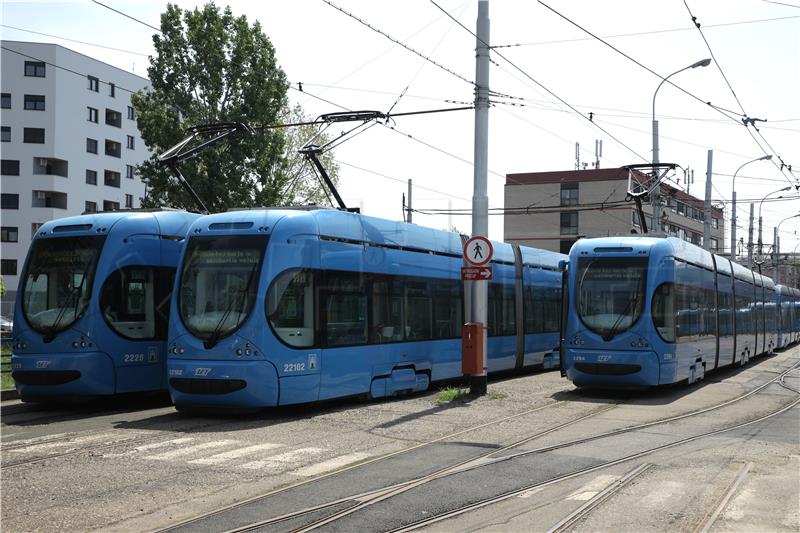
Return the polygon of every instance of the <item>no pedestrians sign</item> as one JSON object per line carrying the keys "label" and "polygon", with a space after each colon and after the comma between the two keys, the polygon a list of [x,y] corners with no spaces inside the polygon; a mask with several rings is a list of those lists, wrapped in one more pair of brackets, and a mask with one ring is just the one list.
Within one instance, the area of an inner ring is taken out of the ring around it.
{"label": "no pedestrians sign", "polygon": [[493,248],[491,243],[487,238],[480,236],[474,236],[467,241],[464,245],[463,252],[464,259],[471,265],[475,267],[481,267],[487,265],[491,260],[493,256]]}

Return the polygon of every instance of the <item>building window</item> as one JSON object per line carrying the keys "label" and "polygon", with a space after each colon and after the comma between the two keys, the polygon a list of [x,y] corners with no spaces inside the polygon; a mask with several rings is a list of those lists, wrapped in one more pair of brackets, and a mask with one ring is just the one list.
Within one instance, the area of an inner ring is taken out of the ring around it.
{"label": "building window", "polygon": [[45,129],[41,128],[24,128],[23,137],[23,142],[26,143],[45,144]]}
{"label": "building window", "polygon": [[0,242],[5,242],[14,243],[18,242],[18,227],[4,226],[0,228]]}
{"label": "building window", "polygon": [[87,169],[86,172],[86,184],[95,185],[97,185],[97,173],[95,170],[91,170]]}
{"label": "building window", "polygon": [[0,141],[3,142],[10,142],[11,140],[11,128],[7,126],[4,126],[0,127]]}
{"label": "building window", "polygon": [[127,135],[126,144],[127,149],[134,149],[135,147],[135,139],[132,135]]}
{"label": "building window", "polygon": [[114,97],[115,97],[115,84],[113,83],[109,83],[109,96]]}
{"label": "building window", "polygon": [[104,185],[112,187],[119,188],[121,184],[120,181],[120,173],[108,170],[104,170]]}
{"label": "building window", "polygon": [[120,112],[106,108],[105,113],[105,124],[117,127],[121,127],[122,121],[122,116]]}
{"label": "building window", "polygon": [[46,66],[44,62],[25,61],[25,76],[34,77],[45,77],[46,73]]}
{"label": "building window", "polygon": [[2,159],[0,163],[0,175],[7,176],[19,176],[20,172],[20,161],[18,160]]}
{"label": "building window", "polygon": [[576,241],[572,240],[561,240],[560,243],[560,253],[565,254],[569,254],[570,250],[572,246]]}
{"label": "building window", "polygon": [[718,229],[719,227],[719,223],[720,219],[716,218],[712,218],[712,226],[714,229]]}
{"label": "building window", "polygon": [[573,206],[578,205],[578,190],[579,182],[569,182],[567,183],[561,183],[560,200],[560,206]]}
{"label": "building window", "polygon": [[89,153],[97,154],[98,152],[98,144],[97,140],[89,138],[87,138],[86,141],[86,151]]}
{"label": "building window", "polygon": [[127,109],[127,118],[130,120],[135,120],[135,111],[133,107],[132,106],[128,106]]}
{"label": "building window", "polygon": [[5,209],[11,209],[15,210],[19,208],[19,195],[12,193],[0,193],[0,208]]}
{"label": "building window", "polygon": [[85,201],[85,213],[96,213],[97,211],[97,203],[92,201]]}
{"label": "building window", "polygon": [[10,109],[11,107],[11,94],[9,93],[1,93],[0,96],[0,108],[6,109]]}
{"label": "building window", "polygon": [[17,260],[13,259],[2,259],[0,262],[0,274],[4,275],[13,276],[17,275]]}
{"label": "building window", "polygon": [[88,89],[92,91],[97,92],[99,91],[99,79],[95,77],[91,76],[87,76],[88,80]]}
{"label": "building window", "polygon": [[120,158],[121,156],[121,143],[106,139],[105,142],[105,154],[109,156]]}
{"label": "building window", "polygon": [[561,212],[560,215],[560,234],[565,235],[578,235],[578,212]]}
{"label": "building window", "polygon": [[134,177],[134,173],[135,171],[134,166],[130,165],[126,165],[126,178],[129,179],[133,179]]}
{"label": "building window", "polygon": [[722,251],[718,249],[718,240],[713,238],[711,238],[711,251],[714,252],[720,253]]}
{"label": "building window", "polygon": [[88,111],[88,121],[95,123],[98,123],[98,110],[96,109],[91,107],[87,107]]}
{"label": "building window", "polygon": [[24,110],[36,110],[45,111],[45,95],[29,95],[25,94],[24,97]]}
{"label": "building window", "polygon": [[103,211],[116,211],[120,209],[120,205],[119,202],[104,200],[103,203]]}
{"label": "building window", "polygon": [[133,208],[133,195],[131,194],[125,194],[125,207],[129,209]]}

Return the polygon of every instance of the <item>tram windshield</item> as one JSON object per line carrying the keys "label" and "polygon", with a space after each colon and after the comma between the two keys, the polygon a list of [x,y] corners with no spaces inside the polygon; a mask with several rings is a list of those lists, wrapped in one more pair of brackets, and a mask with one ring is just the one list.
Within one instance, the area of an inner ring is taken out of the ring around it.
{"label": "tram windshield", "polygon": [[82,316],[88,305],[97,264],[104,242],[104,236],[90,236],[88,237],[67,237],[36,240],[31,248],[23,289],[22,304],[24,318],[34,330],[44,335],[46,343],[50,341],[60,332],[68,328]]}
{"label": "tram windshield", "polygon": [[579,285],[577,310],[581,320],[590,330],[601,335],[608,341],[616,335],[632,327],[640,316],[644,307],[647,266],[647,258],[629,258],[597,259],[584,258],[579,261],[577,275]]}
{"label": "tram windshield", "polygon": [[234,333],[246,321],[255,301],[261,264],[268,238],[264,236],[227,236],[223,237],[195,237],[190,239],[183,263],[178,296],[179,314],[184,324],[193,335],[204,340],[206,348],[211,348],[221,339]]}

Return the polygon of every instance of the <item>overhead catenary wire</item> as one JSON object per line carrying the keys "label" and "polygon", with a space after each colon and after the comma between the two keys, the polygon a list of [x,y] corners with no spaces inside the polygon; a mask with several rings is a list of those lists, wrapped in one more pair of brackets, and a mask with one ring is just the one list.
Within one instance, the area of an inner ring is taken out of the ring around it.
{"label": "overhead catenary wire", "polygon": [[[573,106],[534,78],[528,73],[498,51],[493,51],[494,54],[501,58],[531,81],[583,118],[587,120],[621,146],[637,157],[644,161],[649,160],[630,147],[608,131],[594,123],[590,118],[579,111]],[[446,11],[433,0],[429,0],[433,5],[452,19],[461,27],[477,39],[480,40],[477,35]],[[484,46],[491,48],[489,43],[481,42]]]}
{"label": "overhead catenary wire", "polygon": [[14,30],[33,34],[76,43],[125,53],[145,57],[149,57],[149,54],[123,49],[97,43],[79,40],[66,37],[32,30],[4,24],[0,24],[2,27]]}
{"label": "overhead catenary wire", "polygon": [[92,0],[92,2],[116,13],[152,29],[158,32],[158,33],[162,33],[161,29],[158,28],[139,19],[98,1],[99,0]]}

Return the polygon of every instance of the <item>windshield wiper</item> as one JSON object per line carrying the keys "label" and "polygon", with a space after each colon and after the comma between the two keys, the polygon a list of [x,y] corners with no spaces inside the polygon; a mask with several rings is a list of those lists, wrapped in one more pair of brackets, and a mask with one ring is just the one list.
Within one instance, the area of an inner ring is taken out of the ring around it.
{"label": "windshield wiper", "polygon": [[256,271],[261,261],[255,263],[251,269],[244,287],[239,291],[236,294],[231,300],[225,311],[212,332],[209,338],[204,343],[204,348],[209,349],[213,348],[219,341],[222,331],[222,327],[232,311],[235,303],[242,299],[237,318],[237,322],[241,316],[242,308],[245,302],[244,295],[248,292]]}
{"label": "windshield wiper", "polygon": [[632,298],[630,298],[625,308],[621,314],[619,314],[616,320],[607,333],[602,336],[603,340],[607,342],[613,339],[621,330],[617,329],[621,326],[622,321],[634,307],[638,301],[641,291],[637,291]]}
{"label": "windshield wiper", "polygon": [[88,273],[85,270],[80,284],[72,289],[62,302],[57,316],[53,323],[48,329],[48,330],[43,336],[43,342],[46,343],[52,342],[59,331],[58,328],[65,314],[66,310],[74,305],[74,316],[77,316],[78,296],[82,290]]}

